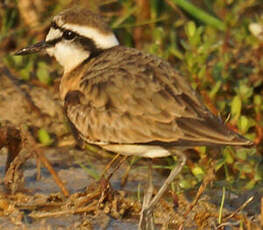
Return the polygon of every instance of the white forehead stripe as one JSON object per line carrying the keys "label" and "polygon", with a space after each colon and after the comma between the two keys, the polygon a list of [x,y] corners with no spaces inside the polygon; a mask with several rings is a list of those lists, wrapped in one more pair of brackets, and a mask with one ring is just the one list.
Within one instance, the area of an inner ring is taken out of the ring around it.
{"label": "white forehead stripe", "polygon": [[55,29],[51,27],[47,35],[45,40],[48,41],[59,38],[62,36],[62,32],[58,29]]}
{"label": "white forehead stripe", "polygon": [[95,28],[88,27],[71,24],[64,24],[62,27],[66,29],[70,30],[77,33],[82,36],[92,39],[95,43],[98,48],[106,49],[109,48],[119,45],[119,43],[116,37],[113,33],[105,34],[101,33]]}

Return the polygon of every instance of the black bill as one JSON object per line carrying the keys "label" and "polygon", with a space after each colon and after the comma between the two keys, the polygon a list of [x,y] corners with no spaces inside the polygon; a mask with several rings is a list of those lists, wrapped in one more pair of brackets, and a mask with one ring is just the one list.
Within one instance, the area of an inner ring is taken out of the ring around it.
{"label": "black bill", "polygon": [[51,47],[55,44],[54,43],[53,41],[51,42],[42,41],[40,42],[39,42],[35,44],[21,49],[15,52],[14,55],[24,55],[31,54],[39,52],[44,49]]}

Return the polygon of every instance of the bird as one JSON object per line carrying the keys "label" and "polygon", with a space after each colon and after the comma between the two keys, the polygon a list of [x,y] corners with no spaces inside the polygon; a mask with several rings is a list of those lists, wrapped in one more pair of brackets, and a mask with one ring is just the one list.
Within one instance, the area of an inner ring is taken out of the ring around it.
{"label": "bird", "polygon": [[87,143],[99,146],[103,149],[116,153],[126,155],[133,155],[149,159],[178,155],[178,164],[171,172],[158,192],[153,196],[151,169],[151,162],[149,166],[148,186],[145,193],[138,229],[154,229],[153,210],[170,184],[180,172],[186,161],[186,155],[179,151],[180,147],[205,146],[249,146],[254,143],[228,128],[226,124],[206,107],[195,90],[194,91],[183,75],[168,62],[156,56],[137,49],[122,46],[113,31],[100,15],[86,8],[74,7],[62,11],[52,19],[49,31],[46,36],[45,40],[17,51],[14,55],[25,55],[39,52],[45,50],[49,56],[54,57],[62,66],[64,70],[60,83],[59,90],[60,98],[64,104],[65,114],[81,139]]}

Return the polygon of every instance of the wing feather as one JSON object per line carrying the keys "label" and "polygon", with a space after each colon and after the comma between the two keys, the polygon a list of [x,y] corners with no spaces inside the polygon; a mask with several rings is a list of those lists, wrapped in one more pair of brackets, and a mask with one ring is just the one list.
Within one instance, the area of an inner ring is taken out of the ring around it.
{"label": "wing feather", "polygon": [[[67,103],[66,113],[68,117],[77,129],[86,140],[95,143],[123,143],[127,144],[142,143],[149,143],[158,141],[170,143],[182,142],[197,143],[216,143],[221,144],[232,141],[238,136],[233,132],[229,131],[220,120],[211,114],[202,103],[186,81],[166,62],[152,55],[146,54],[134,49],[120,47],[116,47],[91,60],[83,66],[82,75],[78,87],[70,88],[68,95],[73,90],[77,90],[80,94],[79,103]],[[68,96],[66,100],[70,101]]]}

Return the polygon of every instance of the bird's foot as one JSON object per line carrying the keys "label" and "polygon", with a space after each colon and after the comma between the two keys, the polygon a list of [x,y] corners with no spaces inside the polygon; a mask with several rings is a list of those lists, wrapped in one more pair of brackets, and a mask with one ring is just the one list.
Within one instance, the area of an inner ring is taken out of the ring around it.
{"label": "bird's foot", "polygon": [[98,203],[98,208],[105,206],[103,204],[104,202],[108,200],[112,200],[113,194],[114,192],[108,179],[106,179],[103,177],[102,177],[99,182],[100,197]]}

